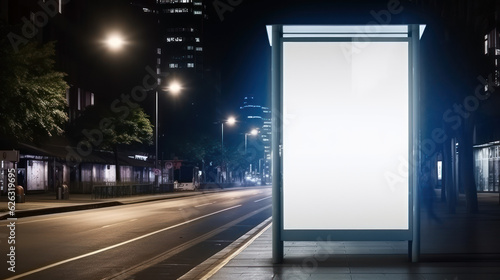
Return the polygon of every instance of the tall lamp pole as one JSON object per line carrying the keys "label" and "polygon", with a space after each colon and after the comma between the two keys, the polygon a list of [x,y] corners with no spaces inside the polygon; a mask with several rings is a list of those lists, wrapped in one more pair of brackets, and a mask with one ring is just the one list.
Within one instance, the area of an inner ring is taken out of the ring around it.
{"label": "tall lamp pole", "polygon": [[158,129],[158,90],[157,88],[155,91],[155,187],[157,187],[159,186],[158,169],[158,144],[159,140]]}
{"label": "tall lamp pole", "polygon": [[[221,121],[221,157],[224,151],[224,123],[226,123],[230,125],[234,125],[236,123],[236,119],[234,117],[230,116],[227,120],[223,121]],[[224,165],[222,161],[221,163],[221,171],[220,178],[221,182],[223,182],[222,171]],[[223,162],[223,159],[222,160]],[[219,175],[218,176],[219,178]]]}
{"label": "tall lamp pole", "polygon": [[235,118],[231,116],[225,121],[221,121],[221,152],[222,154],[224,143],[224,124],[225,122],[230,125],[234,125],[236,123],[236,119]]}
{"label": "tall lamp pole", "polygon": [[[155,102],[156,106],[155,111],[155,186],[158,187],[159,185],[159,181],[158,174],[159,176],[158,167],[158,141],[159,143],[158,127],[159,123],[158,118],[159,94],[158,87],[155,91]],[[179,82],[175,81],[172,81],[166,91],[173,95],[177,95],[181,92],[182,88],[182,87]],[[158,84],[160,84],[160,81],[158,81]]]}
{"label": "tall lamp pole", "polygon": [[250,135],[256,135],[258,134],[258,130],[257,129],[253,129],[249,132],[251,133],[245,133],[245,156],[247,152],[247,136]]}

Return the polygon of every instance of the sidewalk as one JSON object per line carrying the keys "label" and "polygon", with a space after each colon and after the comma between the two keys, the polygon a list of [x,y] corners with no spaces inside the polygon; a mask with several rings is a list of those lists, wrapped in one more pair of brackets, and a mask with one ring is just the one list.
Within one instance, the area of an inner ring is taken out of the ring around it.
{"label": "sidewalk", "polygon": [[271,228],[270,227],[249,246],[212,276],[211,280],[253,279],[320,280],[332,279],[347,280],[405,279],[432,280],[500,280],[500,261],[484,261],[480,262],[464,261],[429,261],[423,260],[418,263],[412,263],[408,261],[407,248],[407,242],[285,242],[284,253],[284,264],[272,265],[272,237]]}
{"label": "sidewalk", "polygon": [[435,211],[442,221],[438,222],[428,217],[426,211],[422,208],[421,223],[421,252],[420,263],[411,263],[408,258],[408,241],[386,242],[346,242],[338,241],[316,242],[284,242],[284,264],[272,264],[272,228],[264,223],[253,230],[253,238],[243,238],[233,243],[226,252],[222,252],[206,263],[207,268],[195,272],[205,276],[197,279],[226,280],[265,279],[306,280],[334,279],[365,280],[379,279],[458,280],[500,280],[500,205],[498,205],[498,194],[479,194],[480,212],[476,214],[468,214],[464,209],[464,201],[460,201],[456,214],[448,214],[444,203],[436,203]]}
{"label": "sidewalk", "polygon": [[[91,194],[70,194],[68,200],[56,200],[56,193],[27,194],[25,197],[25,203],[15,203],[15,213],[17,218],[31,216],[41,215],[74,211],[130,204],[185,197],[201,195],[206,193],[244,189],[242,186],[237,188],[215,189],[192,191],[183,191],[161,194],[146,195],[123,197],[104,199],[92,199]],[[7,204],[8,200],[8,196],[0,196],[0,220],[6,219],[10,217]]]}

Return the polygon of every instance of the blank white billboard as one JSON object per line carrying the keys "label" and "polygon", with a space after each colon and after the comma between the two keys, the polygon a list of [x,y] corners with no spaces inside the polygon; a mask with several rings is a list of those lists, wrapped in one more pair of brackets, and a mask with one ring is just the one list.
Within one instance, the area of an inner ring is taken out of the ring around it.
{"label": "blank white billboard", "polygon": [[409,230],[409,187],[408,182],[409,114],[408,41],[386,42],[371,41],[362,43],[350,42],[283,42],[283,230]]}

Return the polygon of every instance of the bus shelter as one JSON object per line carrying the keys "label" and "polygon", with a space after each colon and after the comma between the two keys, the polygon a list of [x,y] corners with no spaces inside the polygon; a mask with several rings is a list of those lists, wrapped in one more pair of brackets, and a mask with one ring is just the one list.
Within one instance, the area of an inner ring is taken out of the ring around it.
{"label": "bus shelter", "polygon": [[283,259],[283,241],[315,241],[326,240],[349,241],[408,241],[408,253],[412,261],[419,261],[419,231],[417,175],[418,152],[419,44],[425,25],[405,25],[345,25],[325,26],[303,25],[269,25],[267,29],[272,50],[273,174],[273,262],[280,263]]}

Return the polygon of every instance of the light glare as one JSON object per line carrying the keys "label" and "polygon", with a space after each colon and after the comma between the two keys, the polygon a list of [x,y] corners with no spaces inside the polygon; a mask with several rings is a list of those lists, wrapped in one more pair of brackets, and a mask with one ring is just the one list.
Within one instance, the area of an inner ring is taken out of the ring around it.
{"label": "light glare", "polygon": [[106,41],[106,43],[110,49],[115,51],[121,49],[125,43],[122,37],[123,36],[121,36],[117,34],[111,34]]}
{"label": "light glare", "polygon": [[169,92],[175,95],[179,94],[181,92],[182,88],[182,87],[179,82],[175,81],[174,81],[170,84],[169,88]]}
{"label": "light glare", "polygon": [[227,120],[227,123],[230,125],[232,125],[236,123],[236,119],[235,118],[231,116],[231,118],[230,116]]}

